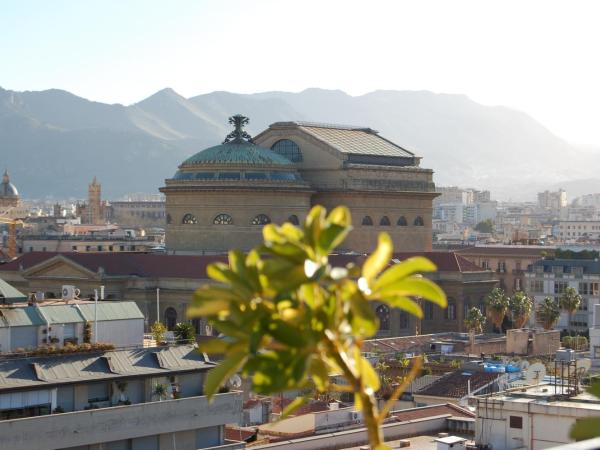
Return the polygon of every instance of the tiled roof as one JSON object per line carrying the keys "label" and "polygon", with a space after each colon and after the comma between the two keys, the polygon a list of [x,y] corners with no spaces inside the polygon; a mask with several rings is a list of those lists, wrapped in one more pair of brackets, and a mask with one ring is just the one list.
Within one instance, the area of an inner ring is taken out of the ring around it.
{"label": "tiled roof", "polygon": [[[68,383],[99,380],[149,374],[164,375],[174,371],[202,370],[212,368],[214,364],[206,361],[196,347],[191,345],[184,345],[173,349],[147,348],[111,351],[102,353],[85,353],[40,357],[23,357],[0,360],[0,392],[4,389],[11,389],[27,387],[38,387]],[[156,353],[168,352],[168,362],[167,367],[162,367]]]}
{"label": "tiled roof", "polygon": [[93,272],[97,272],[101,268],[107,276],[135,276],[147,278],[158,277],[186,278],[201,279],[206,278],[206,267],[210,262],[219,261],[227,262],[226,256],[201,256],[134,253],[87,253],[67,252],[63,253],[55,252],[32,252],[24,254],[14,261],[0,266],[0,274],[4,271],[19,271],[21,267],[26,270],[59,255],[72,261],[84,267]]}
{"label": "tiled roof", "polygon": [[407,421],[436,416],[449,414],[455,417],[475,418],[477,415],[464,408],[450,403],[414,408],[393,412],[392,415],[399,421]]}
{"label": "tiled roof", "polygon": [[444,376],[435,382],[416,393],[416,395],[422,395],[460,399],[468,395],[470,380],[470,390],[473,392],[491,383],[499,377],[499,373],[490,373],[486,372],[457,370]]}
{"label": "tiled roof", "polygon": [[[206,268],[209,263],[217,261],[227,262],[227,256],[205,255],[177,255],[134,253],[87,253],[67,252],[63,253],[51,252],[30,252],[9,263],[0,266],[0,274],[4,271],[18,271],[22,268],[26,270],[57,256],[61,256],[74,262],[93,272],[97,272],[101,268],[107,276],[136,276],[146,278],[177,278],[206,279]],[[394,253],[394,259],[403,260],[413,256],[425,256],[435,263],[439,271],[462,272],[484,271],[481,268],[462,257],[452,252],[417,252],[413,253]],[[357,264],[363,263],[367,256],[361,255],[333,255],[329,258],[333,264],[340,266],[352,262]]]}
{"label": "tiled roof", "polygon": [[453,250],[457,253],[464,255],[484,255],[488,256],[497,255],[501,256],[512,255],[525,257],[540,258],[542,253],[542,252],[549,253],[553,253],[555,249],[550,247],[537,247],[535,248],[523,246],[524,247],[508,246],[469,246],[469,247]]}

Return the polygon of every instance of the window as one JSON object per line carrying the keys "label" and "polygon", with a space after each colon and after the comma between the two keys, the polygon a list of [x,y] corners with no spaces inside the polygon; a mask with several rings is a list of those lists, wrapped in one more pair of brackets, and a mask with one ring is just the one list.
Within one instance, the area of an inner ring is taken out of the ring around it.
{"label": "window", "polygon": [[429,302],[425,302],[423,306],[424,319],[427,320],[432,320],[434,315],[434,308],[433,303]]}
{"label": "window", "polygon": [[503,273],[507,272],[506,271],[506,263],[503,261],[499,261],[498,264],[498,272]]}
{"label": "window", "polygon": [[287,139],[283,139],[278,141],[272,145],[271,149],[282,156],[293,162],[301,162],[303,159],[302,154],[298,145],[294,141]]}
{"label": "window", "polygon": [[197,224],[197,220],[195,216],[191,214],[188,213],[184,215],[182,220],[182,224]]}
{"label": "window", "polygon": [[288,221],[289,222],[294,225],[299,225],[299,220],[297,216],[297,215],[293,215],[295,214],[289,216]]}
{"label": "window", "polygon": [[365,226],[372,226],[373,224],[373,222],[370,216],[364,216],[362,220],[362,225]]}
{"label": "window", "polygon": [[530,280],[529,284],[529,288],[530,292],[535,293],[543,293],[543,280]]}
{"label": "window", "polygon": [[522,429],[523,427],[523,418],[519,416],[511,416],[513,415],[509,416],[509,427],[511,428],[518,429]]}
{"label": "window", "polygon": [[568,287],[568,283],[564,281],[555,281],[554,284],[554,293],[556,294],[560,294],[564,293],[567,287]]}
{"label": "window", "polygon": [[414,220],[414,226],[424,226],[424,222],[422,217],[421,216],[417,216]]}
{"label": "window", "polygon": [[400,314],[400,327],[401,329],[405,329],[409,327],[409,317],[407,312],[403,311]]}
{"label": "window", "polygon": [[231,216],[227,214],[218,214],[213,220],[213,224],[218,225],[230,225],[234,222],[233,221]]}
{"label": "window", "polygon": [[252,225],[265,225],[271,223],[271,220],[267,215],[263,214],[258,214],[252,221]]}
{"label": "window", "polygon": [[382,226],[390,226],[391,224],[389,218],[387,216],[383,216],[380,221],[379,225]]}
{"label": "window", "polygon": [[385,331],[390,331],[390,313],[389,308],[385,305],[379,305],[375,311],[377,317],[379,321],[379,329]]}
{"label": "window", "polygon": [[165,311],[165,324],[168,330],[169,331],[173,331],[176,325],[177,321],[177,314],[176,310],[172,307],[168,307]]}
{"label": "window", "polygon": [[171,224],[172,222],[172,218],[170,214],[166,214],[166,222],[167,224]]}
{"label": "window", "polygon": [[445,318],[448,320],[455,320],[456,318],[456,305],[454,301],[453,300],[449,300],[445,312]]}
{"label": "window", "polygon": [[239,172],[222,172],[218,174],[218,178],[221,180],[240,180],[241,178],[241,173]]}
{"label": "window", "polygon": [[265,172],[246,172],[245,175],[245,179],[250,180],[266,180],[267,178],[267,173]]}
{"label": "window", "polygon": [[399,226],[407,226],[407,221],[405,217],[403,216],[402,216],[398,219],[397,224]]}

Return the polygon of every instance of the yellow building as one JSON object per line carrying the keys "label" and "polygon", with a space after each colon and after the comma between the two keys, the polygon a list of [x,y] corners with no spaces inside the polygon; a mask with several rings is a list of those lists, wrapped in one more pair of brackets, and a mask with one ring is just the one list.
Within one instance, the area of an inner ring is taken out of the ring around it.
{"label": "yellow building", "polygon": [[277,122],[253,139],[242,129],[249,119],[239,115],[229,118],[235,128],[222,144],[201,151],[184,161],[173,178],[166,180],[165,186],[159,190],[166,195],[166,243],[168,251],[181,254],[206,253],[221,253],[233,248],[247,250],[261,241],[261,227],[269,222],[301,222],[312,205],[320,204],[329,209],[339,205],[349,206],[354,220],[354,228],[341,251],[369,252],[375,247],[378,233],[383,230],[391,234],[398,251],[429,251],[432,243],[432,200],[436,196],[432,170],[419,167],[420,158],[381,136],[374,130],[367,128],[298,122]]}

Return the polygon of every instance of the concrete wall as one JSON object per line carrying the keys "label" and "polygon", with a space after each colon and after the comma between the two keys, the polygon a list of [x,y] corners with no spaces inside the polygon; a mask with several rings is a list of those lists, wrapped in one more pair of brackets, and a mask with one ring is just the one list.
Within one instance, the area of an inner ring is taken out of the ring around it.
{"label": "concrete wall", "polygon": [[[275,450],[331,450],[354,447],[367,443],[368,439],[367,433],[365,428],[345,431],[334,433],[330,433],[299,439],[288,440],[270,444],[253,447],[254,449]],[[447,429],[447,419],[449,415],[439,416],[398,423],[393,423],[382,425],[385,440],[393,440],[415,435],[436,433]]]}
{"label": "concrete wall", "polygon": [[[102,321],[98,321],[98,331],[97,342],[109,342],[118,347],[143,346],[144,323],[144,319],[128,319],[126,320]],[[92,329],[92,341],[95,341],[93,336],[95,324],[91,321]]]}
{"label": "concrete wall", "polygon": [[528,351],[529,337],[530,331],[526,329],[509,329],[506,333],[506,352],[510,354],[513,353],[519,355],[527,355]]}
{"label": "concrete wall", "polygon": [[98,409],[30,418],[4,421],[0,422],[0,432],[3,448],[14,450],[30,450],[47,448],[50,442],[53,448],[64,448],[157,435],[217,426],[229,423],[236,423],[240,421],[242,408],[242,394],[238,392],[215,395],[213,403],[209,405],[206,397],[200,397]]}

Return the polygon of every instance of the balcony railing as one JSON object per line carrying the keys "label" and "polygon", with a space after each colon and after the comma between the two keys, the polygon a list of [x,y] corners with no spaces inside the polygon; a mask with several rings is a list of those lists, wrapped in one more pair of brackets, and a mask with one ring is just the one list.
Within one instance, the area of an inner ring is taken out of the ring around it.
{"label": "balcony railing", "polygon": [[[13,450],[23,450],[35,448],[47,448],[48,443],[52,443],[52,448],[64,448],[89,445],[101,443],[211,427],[240,422],[242,410],[242,393],[237,391],[215,395],[213,402],[209,404],[206,396],[191,397],[180,399],[104,408],[1,421],[0,428],[2,447]],[[214,448],[227,450],[240,448],[238,443],[225,443]]]}

